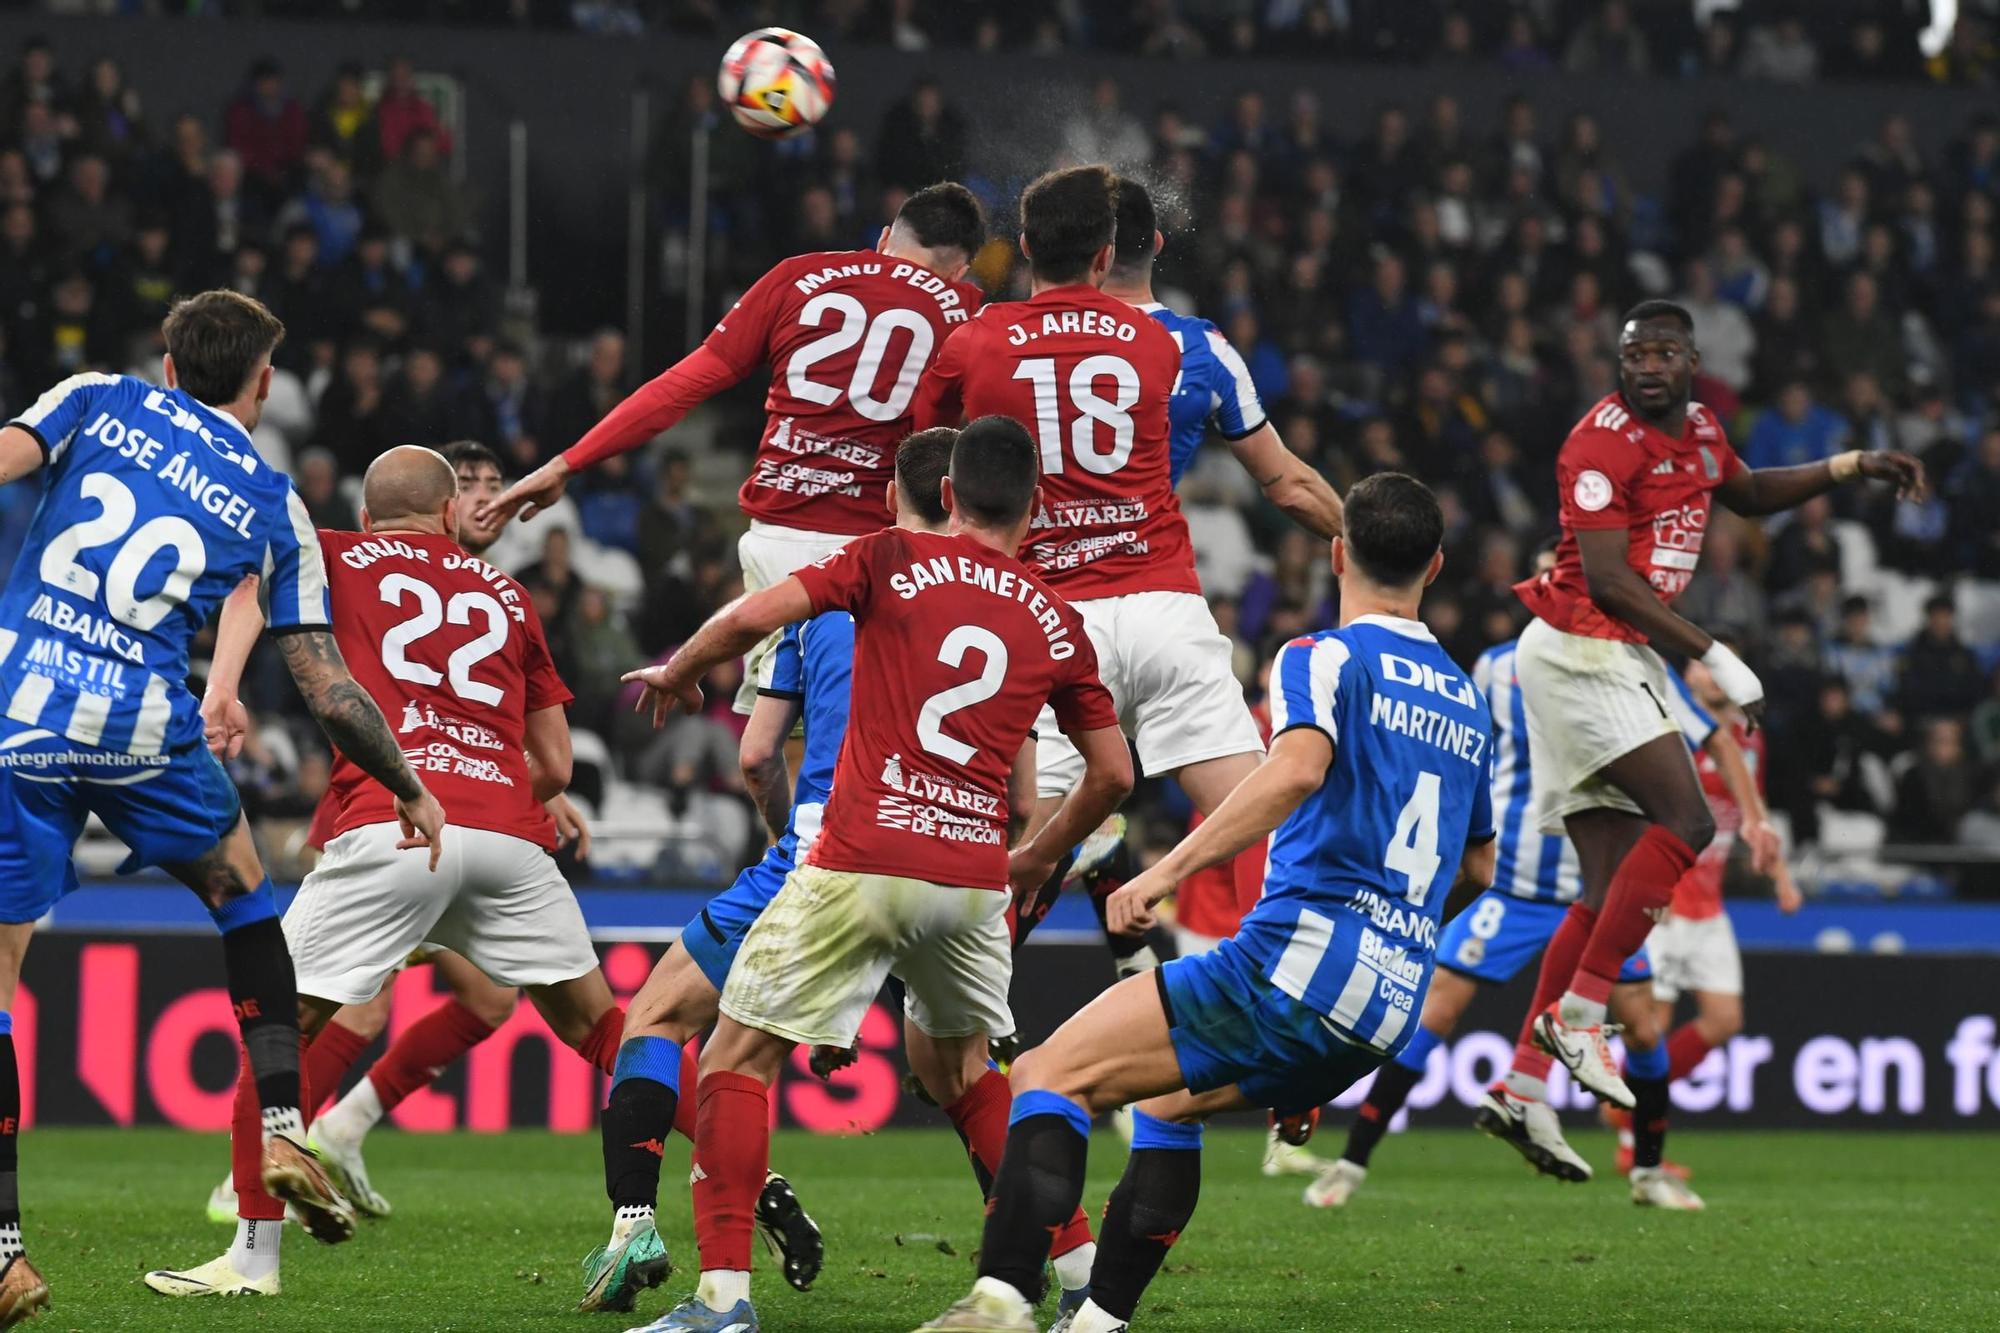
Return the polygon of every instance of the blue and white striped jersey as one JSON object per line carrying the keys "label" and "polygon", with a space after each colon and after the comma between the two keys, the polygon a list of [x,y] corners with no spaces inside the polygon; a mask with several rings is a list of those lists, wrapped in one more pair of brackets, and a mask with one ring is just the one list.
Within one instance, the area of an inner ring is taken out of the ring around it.
{"label": "blue and white striped jersey", "polygon": [[855,636],[854,618],[848,612],[835,610],[786,626],[770,658],[769,676],[759,692],[800,699],[804,732],[803,751],[786,830],[776,847],[793,864],[817,839],[827,797],[830,791],[848,721]]}
{"label": "blue and white striped jersey", "polygon": [[[1475,663],[1472,678],[1489,703],[1494,722],[1492,804],[1498,831],[1495,889],[1523,899],[1559,903],[1574,902],[1581,893],[1580,870],[1573,844],[1564,836],[1540,834],[1533,813],[1533,791],[1525,705],[1516,674],[1516,640],[1490,647]],[[1698,749],[1717,728],[1714,719],[1705,711],[1677,672],[1669,668],[1668,675],[1675,688],[1667,704],[1692,749]]]}
{"label": "blue and white striped jersey", "polygon": [[1251,435],[1265,424],[1266,415],[1243,359],[1210,321],[1177,313],[1155,301],[1138,306],[1169,331],[1182,351],[1181,371],[1169,399],[1171,483],[1177,485],[1206,436],[1211,422],[1224,438],[1233,441]]}
{"label": "blue and white striped jersey", "polygon": [[1420,623],[1370,614],[1339,628],[1295,639],[1279,651],[1271,675],[1273,737],[1295,727],[1316,727],[1332,740],[1335,753],[1322,785],[1272,835],[1264,894],[1243,922],[1236,941],[1273,985],[1327,1020],[1339,1033],[1365,1046],[1396,1050],[1409,1035],[1430,976],[1440,916],[1465,845],[1492,837],[1490,718],[1484,698]]}
{"label": "blue and white striped jersey", "polygon": [[159,388],[133,377],[86,373],[61,381],[11,423],[34,434],[47,453],[47,478],[39,507],[0,601],[0,695],[9,724],[58,734],[81,746],[137,757],[170,753],[201,743],[203,726],[187,684],[189,646],[222,599],[248,574],[261,574],[274,630],[328,624],[327,581],[314,528],[288,478],[261,461],[241,424],[178,390]]}

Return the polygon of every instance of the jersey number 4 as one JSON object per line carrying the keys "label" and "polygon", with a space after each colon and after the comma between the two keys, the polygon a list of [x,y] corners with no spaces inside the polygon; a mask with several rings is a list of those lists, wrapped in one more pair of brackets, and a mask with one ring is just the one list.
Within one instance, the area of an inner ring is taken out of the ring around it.
{"label": "jersey number 4", "polygon": [[1415,791],[1400,812],[1390,841],[1384,853],[1384,868],[1407,876],[1406,900],[1412,908],[1423,906],[1443,861],[1438,854],[1439,814],[1441,779],[1438,774],[1426,771],[1419,774]]}
{"label": "jersey number 4", "polygon": [[[936,339],[931,325],[919,313],[899,307],[880,311],[871,322],[867,309],[853,296],[833,291],[813,298],[799,312],[802,325],[820,327],[833,315],[841,322],[830,332],[800,347],[789,360],[785,377],[791,395],[800,400],[830,407],[845,396],[855,413],[869,421],[888,422],[905,416]],[[809,373],[815,365],[858,345],[860,350],[849,382],[844,388],[815,381]],[[909,344],[886,397],[875,397],[875,387],[893,338],[899,331],[909,334]]]}
{"label": "jersey number 4", "polygon": [[[446,602],[432,585],[397,571],[384,576],[378,589],[381,602],[400,608],[407,594],[417,602],[417,613],[383,634],[381,650],[383,664],[394,678],[433,688],[449,677],[451,692],[466,700],[495,708],[504,700],[501,688],[472,679],[472,668],[505,646],[509,632],[508,613],[496,599],[480,591],[460,591]],[[447,659],[447,673],[407,658],[410,644],[436,631],[446,620],[455,625],[470,625],[475,612],[486,622],[487,632],[457,648]]]}
{"label": "jersey number 4", "polygon": [[[1066,388],[1070,415],[1068,445],[1079,466],[1091,473],[1110,474],[1125,467],[1134,446],[1134,424],[1130,413],[1140,397],[1141,387],[1138,371],[1122,357],[1100,354],[1080,358],[1063,384],[1054,358],[1029,358],[1018,363],[1012,378],[1029,382],[1033,389],[1043,472],[1060,475],[1065,469],[1062,392]],[[1098,393],[1098,381],[1110,380],[1113,396],[1107,399]],[[1098,429],[1101,425],[1109,433],[1109,448],[1100,447]]]}

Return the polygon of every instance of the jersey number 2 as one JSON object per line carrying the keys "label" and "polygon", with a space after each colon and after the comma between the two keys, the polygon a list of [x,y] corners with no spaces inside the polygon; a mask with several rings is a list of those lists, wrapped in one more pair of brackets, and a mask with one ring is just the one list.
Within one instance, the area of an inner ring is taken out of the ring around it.
{"label": "jersey number 2", "polygon": [[382,663],[394,678],[433,688],[446,679],[446,674],[422,663],[410,661],[405,653],[411,643],[437,630],[447,620],[456,625],[470,625],[475,611],[487,622],[487,632],[459,647],[446,659],[451,691],[464,699],[491,707],[500,705],[504,696],[499,687],[472,679],[472,668],[505,646],[509,631],[507,612],[497,600],[481,592],[462,591],[453,595],[447,604],[433,586],[400,572],[386,575],[379,585],[380,599],[386,604],[400,607],[406,593],[416,598],[418,613],[389,630],[382,638]]}
{"label": "jersey number 2", "polygon": [[[837,292],[822,294],[807,302],[800,312],[800,323],[818,328],[830,313],[840,318],[839,326],[795,351],[785,373],[792,397],[829,407],[845,395],[856,414],[870,421],[890,422],[906,413],[923,369],[928,365],[936,336],[930,324],[917,312],[900,308],[883,309],[871,322],[865,306],[851,295]],[[843,388],[814,381],[807,374],[815,364],[855,346],[862,344],[849,384]],[[911,341],[885,399],[875,397],[874,388],[895,332],[908,332]]]}
{"label": "jersey number 2", "polygon": [[1009,656],[1004,641],[986,628],[964,624],[948,633],[938,651],[938,661],[953,668],[962,667],[967,651],[977,651],[983,655],[983,666],[977,678],[932,694],[920,707],[917,720],[917,736],[925,750],[955,764],[962,765],[972,760],[978,749],[944,732],[941,723],[950,714],[992,698],[1002,687]]}
{"label": "jersey number 2", "polygon": [[1406,901],[1413,907],[1422,907],[1443,861],[1437,852],[1441,779],[1438,774],[1426,771],[1419,774],[1415,791],[1401,811],[1384,856],[1384,868],[1406,875],[1408,882]]}

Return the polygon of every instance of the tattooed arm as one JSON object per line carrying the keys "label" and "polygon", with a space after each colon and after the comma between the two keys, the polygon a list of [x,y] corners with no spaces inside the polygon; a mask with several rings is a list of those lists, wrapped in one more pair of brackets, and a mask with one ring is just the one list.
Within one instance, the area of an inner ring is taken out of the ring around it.
{"label": "tattooed arm", "polygon": [[440,850],[439,834],[446,815],[406,762],[400,744],[373,700],[350,675],[332,633],[321,629],[302,629],[278,635],[280,652],[307,705],[329,740],[349,759],[393,794],[405,836],[399,847],[429,846],[434,871]]}

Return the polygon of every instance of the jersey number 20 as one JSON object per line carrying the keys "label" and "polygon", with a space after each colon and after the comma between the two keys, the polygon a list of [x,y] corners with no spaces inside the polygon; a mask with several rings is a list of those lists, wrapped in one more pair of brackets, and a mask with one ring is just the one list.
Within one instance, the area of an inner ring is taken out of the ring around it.
{"label": "jersey number 20", "polygon": [[[908,309],[892,308],[879,312],[871,322],[866,308],[852,295],[832,291],[813,298],[800,311],[800,323],[817,328],[832,314],[841,320],[835,329],[798,349],[787,364],[786,379],[791,395],[803,401],[830,407],[845,396],[856,413],[868,421],[891,422],[905,415],[924,369],[928,364],[935,340],[933,328],[921,315]],[[858,345],[860,349],[850,381],[844,388],[812,380],[808,372],[818,363]],[[908,334],[911,341],[885,398],[875,397],[875,387],[892,339],[899,330]]]}
{"label": "jersey number 20", "polygon": [[[134,493],[119,478],[96,471],[81,478],[80,496],[99,502],[101,514],[63,529],[45,546],[37,569],[43,581],[83,598],[96,599],[102,591],[102,602],[115,620],[143,633],[154,629],[174,608],[184,603],[192,586],[206,569],[206,550],[200,532],[186,519],[172,515],[157,516],[140,525],[112,558],[103,578],[75,561],[80,552],[125,538],[138,513]],[[137,597],[136,581],[155,557],[171,546],[176,560],[159,592],[144,598]]]}

